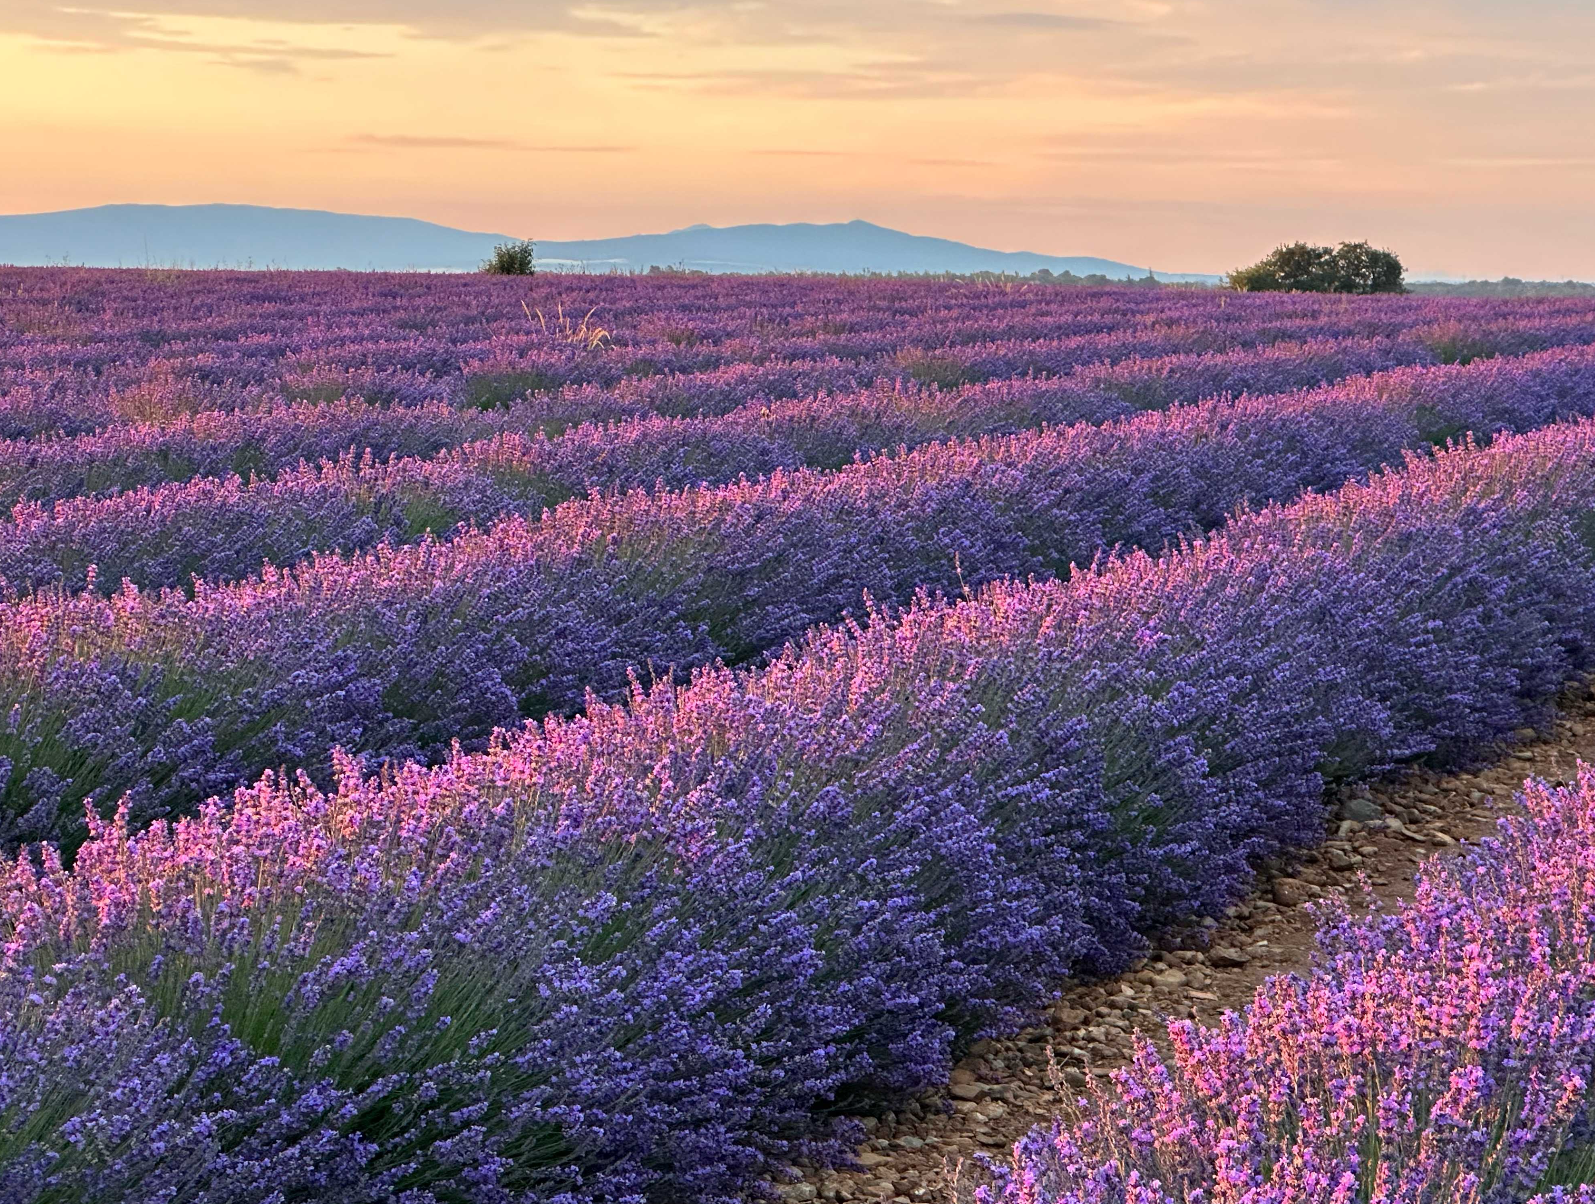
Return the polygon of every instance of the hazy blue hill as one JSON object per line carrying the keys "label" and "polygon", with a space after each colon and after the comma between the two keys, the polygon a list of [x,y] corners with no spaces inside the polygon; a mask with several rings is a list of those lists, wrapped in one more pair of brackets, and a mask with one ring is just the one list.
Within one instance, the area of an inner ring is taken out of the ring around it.
{"label": "hazy blue hill", "polygon": [[[700,225],[663,234],[574,242],[538,241],[538,258],[551,266],[558,260],[593,270],[642,267],[654,264],[723,272],[796,271],[841,272],[1003,271],[1025,275],[1042,268],[1079,275],[1098,273],[1116,278],[1145,276],[1147,268],[1094,257],[1064,257],[984,249],[949,240],[908,234],[859,220],[842,224],[762,224],[718,228]],[[1162,278],[1216,280],[1215,276],[1158,273]]]}
{"label": "hazy blue hill", "polygon": [[472,268],[506,235],[467,232],[420,220],[241,205],[174,206],[129,204],[34,214],[0,216],[0,262],[19,264],[71,263],[88,266],[253,267],[452,270]]}
{"label": "hazy blue hill", "polygon": [[[241,205],[112,205],[50,213],[0,216],[0,263],[27,264],[70,263],[89,266],[153,266],[472,270],[507,235],[464,231],[420,220]],[[999,271],[1027,274],[1042,268],[1118,278],[1146,275],[1146,268],[1093,257],[1063,257],[982,249],[950,240],[911,235],[860,221],[832,224],[749,225],[720,228],[697,226],[662,234],[579,241],[538,240],[537,259],[546,268],[637,271],[656,265],[720,272],[954,272]],[[1167,280],[1216,280],[1211,276],[1158,273]]]}

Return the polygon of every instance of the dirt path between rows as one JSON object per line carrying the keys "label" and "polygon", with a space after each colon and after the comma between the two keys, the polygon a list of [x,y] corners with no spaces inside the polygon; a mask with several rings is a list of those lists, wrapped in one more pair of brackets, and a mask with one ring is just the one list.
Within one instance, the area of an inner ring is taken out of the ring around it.
{"label": "dirt path between rows", "polygon": [[1332,894],[1346,897],[1360,911],[1363,892],[1358,876],[1366,874],[1376,895],[1386,903],[1411,895],[1415,866],[1427,856],[1455,849],[1457,842],[1484,836],[1513,805],[1513,793],[1527,776],[1570,782],[1579,758],[1595,763],[1595,701],[1585,686],[1564,694],[1551,732],[1517,731],[1517,742],[1480,771],[1442,775],[1416,771],[1397,782],[1355,789],[1340,797],[1324,846],[1300,856],[1287,875],[1260,882],[1255,895],[1229,910],[1205,943],[1199,938],[1155,954],[1116,979],[1067,989],[1051,1008],[1051,1024],[1007,1039],[979,1042],[952,1072],[947,1086],[880,1116],[861,1118],[868,1137],[855,1153],[861,1170],[846,1171],[800,1168],[805,1178],[779,1189],[785,1199],[797,1201],[887,1201],[909,1204],[952,1199],[949,1169],[980,1151],[1001,1158],[1014,1140],[1054,1115],[1058,1099],[1048,1080],[1049,1047],[1070,1086],[1124,1064],[1136,1030],[1166,1044],[1165,1020],[1177,1016],[1212,1022],[1226,1010],[1244,1008],[1259,983],[1270,975],[1308,970],[1314,945],[1314,921],[1303,903]]}

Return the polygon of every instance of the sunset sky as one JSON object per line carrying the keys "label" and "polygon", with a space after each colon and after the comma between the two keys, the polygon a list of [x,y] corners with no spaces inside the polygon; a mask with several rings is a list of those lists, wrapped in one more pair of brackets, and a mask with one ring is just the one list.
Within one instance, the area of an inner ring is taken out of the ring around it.
{"label": "sunset sky", "polygon": [[859,219],[1004,249],[1098,255],[1168,270],[1227,270],[1286,239],[1369,239],[1398,251],[1412,269],[1456,274],[1595,279],[1595,5],[1588,0],[1231,0],[1051,4],[1036,0],[700,0],[570,4],[539,0],[0,0],[0,212],[39,211],[114,202],[244,202],[419,217],[473,229],[558,239],[628,234],[696,223]]}

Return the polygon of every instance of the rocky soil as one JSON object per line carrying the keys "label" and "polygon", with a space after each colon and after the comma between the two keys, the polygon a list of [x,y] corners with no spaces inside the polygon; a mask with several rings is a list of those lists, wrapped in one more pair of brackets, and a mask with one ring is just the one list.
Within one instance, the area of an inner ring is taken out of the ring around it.
{"label": "rocky soil", "polygon": [[1172,942],[1118,978],[1068,988],[1051,1007],[1050,1024],[1008,1039],[980,1041],[951,1073],[949,1083],[893,1112],[860,1118],[866,1132],[854,1170],[800,1169],[805,1177],[780,1189],[786,1199],[797,1201],[886,1201],[901,1204],[951,1200],[956,1169],[981,1151],[1001,1158],[1010,1144],[1034,1125],[1051,1120],[1059,1102],[1048,1073],[1049,1050],[1067,1086],[1084,1085],[1087,1075],[1104,1075],[1125,1061],[1137,1030],[1163,1043],[1168,1017],[1213,1021],[1228,1009],[1242,1009],[1265,976],[1308,970],[1314,945],[1310,902],[1328,895],[1344,896],[1361,909],[1364,875],[1376,896],[1387,904],[1410,893],[1416,863],[1484,834],[1513,804],[1513,793],[1529,775],[1557,783],[1572,779],[1579,758],[1595,763],[1595,699],[1583,687],[1565,696],[1551,732],[1519,729],[1513,745],[1477,772],[1441,775],[1416,770],[1397,782],[1357,788],[1339,798],[1324,845],[1264,873],[1253,896],[1229,909],[1222,920]]}

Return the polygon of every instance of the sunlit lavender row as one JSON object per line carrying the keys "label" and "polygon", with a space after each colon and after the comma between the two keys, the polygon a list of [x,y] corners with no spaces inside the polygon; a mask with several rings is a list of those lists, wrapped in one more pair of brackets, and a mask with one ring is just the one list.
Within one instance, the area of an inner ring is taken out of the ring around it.
{"label": "sunlit lavender row", "polygon": [[[1261,987],[1246,1012],[1209,1029],[1184,1021],[1171,1025],[1171,1064],[1144,1038],[1131,1065],[1089,1089],[1079,1113],[1019,1142],[1011,1160],[970,1193],[976,1204],[1203,1204],[1433,1201],[1460,1204],[1523,1200],[1548,1183],[1582,1179],[1595,1169],[1595,1019],[1595,771],[1584,766],[1576,785],[1554,789],[1535,781],[1525,786],[1526,817],[1503,820],[1498,835],[1459,860],[1425,862],[1414,901],[1393,912],[1354,920],[1342,901],[1327,902],[1319,912],[1323,966],[1309,977],[1278,976]],[[1534,1198],[1541,1204],[1562,1198],[1554,1191]],[[1585,1186],[1568,1201],[1595,1198]]]}
{"label": "sunlit lavender row", "polygon": [[718,412],[757,398],[781,399],[902,379],[947,386],[1034,374],[1057,374],[1102,361],[1246,347],[1310,338],[1397,337],[1443,361],[1495,351],[1520,352],[1595,337],[1595,312],[1584,302],[1555,299],[1517,304],[1417,298],[1229,297],[1221,307],[1211,296],[1181,291],[1079,291],[883,281],[549,277],[520,281],[341,274],[88,272],[0,268],[0,436],[85,432],[123,421],[170,420],[195,411],[227,411],[355,397],[374,405],[497,408],[534,393],[555,413],[584,414],[580,394],[593,387],[609,395],[594,414]]}
{"label": "sunlit lavender row", "polygon": [[[796,1158],[843,1161],[856,1135],[845,1115],[936,1086],[967,1041],[1033,1021],[1063,979],[1117,972],[1163,932],[1235,901],[1258,860],[1322,838],[1324,787],[1410,764],[1462,765],[1546,710],[1595,649],[1595,308],[1577,299],[1524,303],[803,279],[453,278],[2,269],[0,289],[0,778],[0,1124],[0,1201],[344,1200],[502,1204],[729,1203],[758,1197]],[[1004,1204],[1166,1204],[1098,1173],[1107,1148],[1070,1130],[1036,1137],[991,1192]],[[1499,1112],[1496,1095],[1456,1107],[1512,1138],[1515,1162],[1479,1189],[1480,1204],[1522,1200],[1567,1110]],[[1573,1074],[1572,1046],[1560,1031],[1491,1048],[1503,1061]],[[1190,1110],[1176,1083],[1135,1133],[1180,1133]],[[1193,1170],[1169,1200],[1230,1200]],[[1471,1204],[1410,1174],[1411,1200]],[[1100,1195],[1069,1195],[1083,1166]]]}
{"label": "sunlit lavender row", "polygon": [[[906,604],[919,592],[955,593],[999,578],[1065,574],[1118,544],[1154,549],[1213,528],[1233,509],[1327,489],[1466,431],[1526,430],[1560,418],[1595,414],[1595,351],[1581,350],[1374,375],[1317,391],[1174,408],[1103,426],[1080,425],[999,438],[938,443],[831,472],[805,470],[712,489],[626,494],[566,504],[538,521],[510,517],[476,534],[349,557],[321,556],[232,585],[199,583],[193,592],[50,593],[0,604],[0,705],[17,717],[0,735],[10,774],[3,793],[6,840],[68,839],[80,830],[83,799],[105,807],[128,791],[138,820],[186,807],[279,765],[303,767],[325,783],[333,747],[377,761],[438,760],[456,743],[480,749],[495,729],[624,693],[629,679],[676,675],[698,664],[746,662],[864,605]],[[111,507],[101,546],[52,544],[53,527],[21,517],[0,557],[6,566],[85,565],[137,534],[139,513]],[[272,533],[271,514],[244,506],[237,525],[178,524],[179,541],[157,528],[146,552],[227,554],[255,532]],[[362,508],[315,490],[329,473],[300,485],[299,530],[369,522]],[[218,513],[240,494],[202,492]]]}
{"label": "sunlit lavender row", "polygon": [[500,411],[459,410],[435,403],[404,409],[372,407],[357,400],[280,406],[264,411],[207,412],[162,423],[127,423],[72,438],[0,441],[0,497],[44,503],[210,477],[273,478],[301,464],[367,453],[377,459],[420,458],[492,439],[537,441],[537,472],[550,475],[545,502],[614,484],[622,470],[608,462],[621,457],[626,480],[679,486],[780,467],[841,465],[859,452],[934,439],[1081,421],[1099,422],[1207,397],[1286,391],[1407,364],[1431,362],[1432,357],[1399,341],[1358,339],[1281,343],[1231,352],[1199,353],[1088,366],[1057,377],[1032,377],[945,389],[901,383],[780,400],[757,398],[721,414],[685,418],[631,411],[616,394],[588,389],[552,402],[520,401]]}
{"label": "sunlit lavender row", "polygon": [[1405,470],[1238,520],[1215,539],[1156,560],[1137,553],[1065,582],[993,585],[960,604],[922,602],[900,617],[823,631],[755,673],[720,669],[523,731],[485,753],[370,778],[345,765],[335,792],[272,777],[169,828],[96,822],[72,869],[20,859],[5,890],[0,1155],[7,1191],[88,1199],[255,1198],[608,1200],[735,1200],[798,1151],[827,1154],[826,1104],[919,1089],[941,1077],[955,1042],[1030,1018],[1062,976],[1121,967],[1165,923],[1222,908],[1246,887],[1250,859],[1321,832],[1324,776],[1355,777],[1416,756],[1452,765],[1542,712],[1595,646],[1595,557],[1586,522],[1595,501],[1595,425],[1584,422],[1413,461]]}
{"label": "sunlit lavender row", "polygon": [[[574,497],[640,488],[672,489],[752,478],[801,467],[836,468],[869,453],[943,440],[1078,422],[1101,422],[1204,397],[1277,391],[1375,372],[1407,359],[1404,349],[1355,342],[1275,346],[1256,352],[1127,362],[1116,367],[956,390],[891,389],[744,406],[721,417],[683,419],[653,416],[609,424],[584,424],[552,439],[508,430],[428,457],[396,455],[378,463],[367,441],[365,455],[282,469],[271,479],[196,476],[183,483],[141,487],[100,497],[19,503],[0,535],[0,578],[22,591],[55,584],[82,590],[91,564],[103,590],[129,580],[143,588],[184,585],[195,575],[212,582],[245,576],[267,562],[283,567],[316,551],[349,551],[482,525],[515,513],[531,517]],[[91,436],[47,451],[86,454],[101,483],[119,462],[104,436]],[[1426,421],[1430,441],[1472,427],[1461,412]],[[151,457],[146,444],[122,463],[129,471],[170,469],[174,459]],[[1564,412],[1581,412],[1577,384],[1563,382]],[[439,439],[463,426],[450,411],[432,429]],[[1381,373],[1375,388],[1402,392],[1407,378]],[[224,438],[213,441],[212,461],[235,445]],[[1584,358],[1580,349],[1566,356],[1575,378]],[[23,469],[23,479],[40,480],[42,464]],[[135,428],[119,451],[148,433]],[[359,447],[358,428],[341,436]],[[369,415],[339,409],[358,423]]]}

